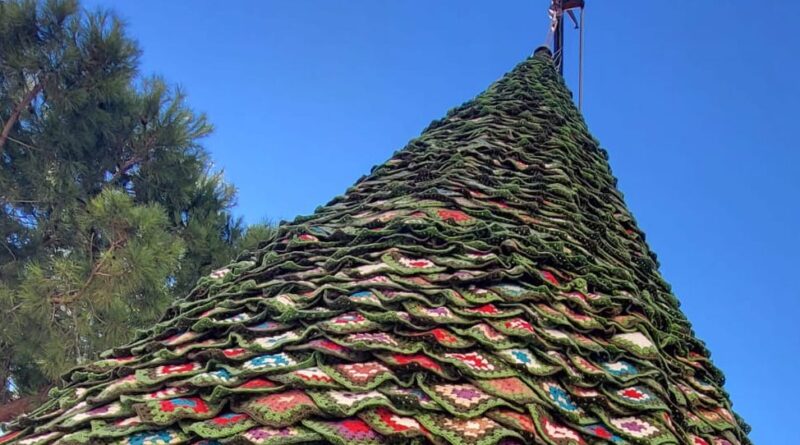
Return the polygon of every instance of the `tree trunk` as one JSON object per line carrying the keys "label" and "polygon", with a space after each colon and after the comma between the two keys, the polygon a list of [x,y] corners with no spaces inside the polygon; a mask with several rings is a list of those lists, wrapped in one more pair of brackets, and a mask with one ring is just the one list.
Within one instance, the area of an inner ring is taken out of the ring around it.
{"label": "tree trunk", "polygon": [[17,122],[22,112],[34,99],[43,89],[43,84],[40,82],[34,86],[14,108],[8,119],[3,126],[2,132],[0,134],[0,155],[2,155],[3,149],[13,127]]}
{"label": "tree trunk", "polygon": [[10,401],[12,394],[9,385],[9,379],[11,375],[11,353],[10,348],[6,345],[0,344],[0,357],[4,357],[0,362],[0,406],[4,405]]}

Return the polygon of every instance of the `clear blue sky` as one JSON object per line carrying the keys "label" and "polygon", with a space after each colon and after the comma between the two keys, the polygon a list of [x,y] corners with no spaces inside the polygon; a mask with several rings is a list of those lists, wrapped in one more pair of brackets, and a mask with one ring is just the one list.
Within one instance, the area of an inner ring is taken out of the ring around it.
{"label": "clear blue sky", "polygon": [[[584,113],[592,132],[610,152],[612,167],[631,207],[701,339],[707,341],[717,365],[725,371],[736,410],[753,425],[753,441],[762,444],[800,443],[800,429],[795,426],[800,396],[796,379],[800,374],[800,293],[798,289],[800,240],[800,146],[798,66],[800,1],[610,1],[588,0]],[[92,0],[86,4],[111,6],[129,21],[130,32],[144,48],[143,72],[160,74],[186,88],[194,108],[207,112],[217,129],[207,142],[216,164],[239,189],[238,213],[251,223],[263,218],[282,219],[309,212],[337,194],[452,107],[474,96],[544,42],[547,0],[502,1],[429,0],[265,1],[181,1],[141,0],[124,2]]]}

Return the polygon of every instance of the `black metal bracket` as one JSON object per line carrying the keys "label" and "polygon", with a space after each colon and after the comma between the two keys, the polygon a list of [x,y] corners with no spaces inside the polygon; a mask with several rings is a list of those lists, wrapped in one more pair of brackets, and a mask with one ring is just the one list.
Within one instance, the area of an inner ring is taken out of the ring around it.
{"label": "black metal bracket", "polygon": [[583,25],[578,23],[574,11],[576,9],[583,9],[585,6],[585,0],[552,0],[550,9],[552,18],[555,22],[553,30],[553,59],[559,73],[563,75],[564,65],[564,13],[566,12],[572,20],[576,28]]}

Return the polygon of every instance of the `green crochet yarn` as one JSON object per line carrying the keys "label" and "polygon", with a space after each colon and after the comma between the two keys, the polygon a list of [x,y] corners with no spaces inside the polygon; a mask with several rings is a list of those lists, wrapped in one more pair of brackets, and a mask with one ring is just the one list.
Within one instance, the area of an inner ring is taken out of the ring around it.
{"label": "green crochet yarn", "polygon": [[657,263],[617,189],[603,148],[591,137],[547,51],[542,48],[476,98],[431,124],[420,136],[315,213],[280,225],[276,238],[201,280],[189,296],[176,302],[161,321],[128,344],[104,353],[102,359],[71,371],[46,404],[14,422],[0,444],[34,445],[323,444],[587,445],[592,444],[639,444],[748,445],[747,426],[732,413],[720,371],[715,368],[657,269]]}

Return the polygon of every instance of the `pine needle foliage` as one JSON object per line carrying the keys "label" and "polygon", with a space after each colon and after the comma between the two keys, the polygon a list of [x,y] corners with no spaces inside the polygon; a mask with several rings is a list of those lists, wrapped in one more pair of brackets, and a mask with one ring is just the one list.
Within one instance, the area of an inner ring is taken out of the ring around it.
{"label": "pine needle foliage", "polygon": [[185,92],[160,78],[139,75],[140,48],[126,33],[125,26],[111,11],[85,11],[76,0],[0,0],[0,404],[54,385],[63,371],[96,357],[99,351],[131,339],[135,329],[152,324],[175,297],[188,293],[200,276],[229,261],[258,234],[267,237],[272,228],[263,225],[247,236],[243,222],[230,213],[237,193],[211,165],[201,140],[213,130],[206,116],[190,108]]}

